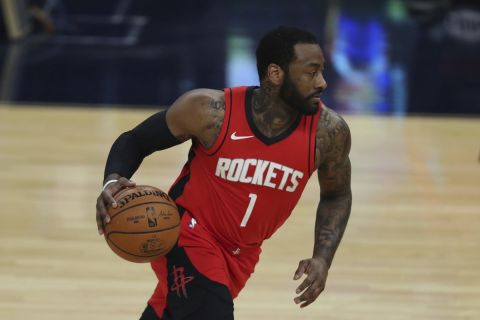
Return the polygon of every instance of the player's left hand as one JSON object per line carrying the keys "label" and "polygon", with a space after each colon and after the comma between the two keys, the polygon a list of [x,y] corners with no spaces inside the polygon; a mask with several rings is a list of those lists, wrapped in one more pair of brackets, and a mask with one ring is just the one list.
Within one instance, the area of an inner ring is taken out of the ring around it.
{"label": "player's left hand", "polygon": [[314,302],[319,295],[324,290],[329,268],[325,260],[321,258],[311,258],[309,259],[301,260],[294,276],[294,280],[297,280],[301,278],[303,274],[308,275],[296,290],[296,294],[302,294],[294,298],[294,302],[297,304],[302,303],[299,307],[303,308]]}

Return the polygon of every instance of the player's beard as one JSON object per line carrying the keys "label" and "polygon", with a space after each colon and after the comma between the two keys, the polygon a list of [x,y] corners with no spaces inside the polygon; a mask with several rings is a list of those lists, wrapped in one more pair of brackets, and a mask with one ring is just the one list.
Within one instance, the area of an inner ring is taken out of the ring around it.
{"label": "player's beard", "polygon": [[285,76],[285,80],[282,85],[279,92],[280,96],[285,103],[291,107],[302,113],[306,115],[312,115],[317,112],[319,107],[317,103],[314,103],[309,100],[319,93],[315,93],[304,98],[297,89],[287,73]]}

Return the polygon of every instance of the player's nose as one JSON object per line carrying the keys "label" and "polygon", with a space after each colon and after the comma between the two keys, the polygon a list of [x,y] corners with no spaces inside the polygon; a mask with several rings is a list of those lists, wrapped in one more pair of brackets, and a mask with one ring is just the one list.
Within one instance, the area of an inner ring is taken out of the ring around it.
{"label": "player's nose", "polygon": [[315,89],[320,91],[324,91],[327,87],[327,83],[325,79],[321,73],[319,73],[319,74],[316,78],[315,85]]}

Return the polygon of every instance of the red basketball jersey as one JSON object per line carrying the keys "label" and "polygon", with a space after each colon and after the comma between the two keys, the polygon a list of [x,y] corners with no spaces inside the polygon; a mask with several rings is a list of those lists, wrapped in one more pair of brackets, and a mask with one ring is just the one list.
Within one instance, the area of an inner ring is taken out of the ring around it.
{"label": "red basketball jersey", "polygon": [[254,124],[251,105],[254,87],[238,87],[225,89],[225,115],[220,134],[213,146],[207,150],[199,143],[193,143],[188,160],[170,193],[178,205],[186,209],[191,214],[198,224],[202,225],[209,233],[227,249],[236,250],[244,248],[259,247],[265,239],[269,238],[287,219],[296,205],[307,182],[314,169],[316,127],[321,110],[314,115],[299,115],[292,125],[279,136],[272,138],[264,136]]}
{"label": "red basketball jersey", "polygon": [[[211,280],[227,286],[233,299],[237,296],[254,270],[261,251],[260,246],[264,240],[268,238],[282,225],[292,212],[314,168],[315,144],[316,128],[321,111],[311,116],[299,115],[290,128],[275,138],[267,138],[254,125],[251,104],[254,87],[238,87],[225,89],[225,116],[220,134],[213,146],[207,150],[198,143],[194,142],[189,154],[189,159],[169,193],[183,211],[178,246],[183,247],[190,261],[200,273]],[[167,303],[167,293],[175,288],[168,288],[166,283],[167,275],[166,258],[162,257],[151,264],[159,280],[157,287],[149,302],[158,315],[162,315]]]}

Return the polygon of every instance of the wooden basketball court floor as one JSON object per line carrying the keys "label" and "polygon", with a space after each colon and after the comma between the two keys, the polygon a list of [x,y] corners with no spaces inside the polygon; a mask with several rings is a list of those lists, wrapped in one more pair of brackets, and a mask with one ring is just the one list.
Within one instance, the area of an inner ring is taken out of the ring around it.
{"label": "wooden basketball court floor", "polygon": [[[354,204],[349,225],[330,272],[326,290],[314,304],[305,309],[299,309],[293,302],[296,285],[292,278],[299,260],[311,256],[314,218],[319,190],[313,177],[292,216],[273,238],[265,242],[262,256],[255,273],[235,303],[236,319],[403,319],[480,319],[480,118],[454,118],[346,116],[353,135],[352,159]],[[0,320],[101,319],[137,319],[157,282],[148,264],[133,264],[116,257],[96,231],[95,201],[100,189],[106,155],[115,138],[154,111],[150,110],[131,111],[95,108],[28,107],[1,105],[0,113]],[[134,179],[138,183],[151,184],[167,190],[186,158],[188,143],[147,158]]]}

